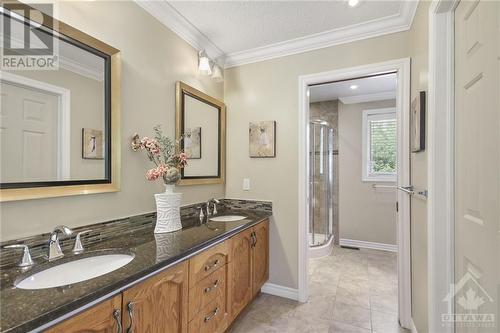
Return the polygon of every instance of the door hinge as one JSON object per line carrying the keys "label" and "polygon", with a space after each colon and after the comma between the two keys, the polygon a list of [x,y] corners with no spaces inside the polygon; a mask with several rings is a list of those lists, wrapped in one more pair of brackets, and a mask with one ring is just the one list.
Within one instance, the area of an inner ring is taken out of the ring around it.
{"label": "door hinge", "polygon": [[399,212],[399,204],[397,200],[396,205],[396,212]]}

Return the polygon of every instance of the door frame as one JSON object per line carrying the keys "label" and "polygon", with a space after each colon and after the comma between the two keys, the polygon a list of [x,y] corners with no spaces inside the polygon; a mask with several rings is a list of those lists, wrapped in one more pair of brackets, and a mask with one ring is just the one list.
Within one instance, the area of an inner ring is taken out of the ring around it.
{"label": "door frame", "polygon": [[[309,110],[308,85],[355,78],[365,76],[390,72],[396,72],[398,76],[397,101],[398,141],[398,185],[407,187],[410,183],[410,129],[409,125],[410,117],[410,58],[402,58],[395,60],[312,74],[299,76],[298,83],[299,98],[298,139],[298,178],[299,182],[298,201],[298,298],[299,302],[306,302],[308,298],[308,265],[309,261],[307,236],[308,232],[308,218],[309,214],[308,199],[308,181],[309,167],[307,162],[308,158],[308,134]],[[411,273],[410,240],[410,199],[408,195],[398,190],[399,211],[398,218],[398,275],[399,319],[402,327],[411,328]]]}
{"label": "door frame", "polygon": [[57,154],[57,173],[59,180],[70,180],[70,139],[69,141],[71,131],[70,114],[70,90],[65,88],[61,87],[8,72],[2,72],[0,75],[0,81],[5,81],[20,86],[43,91],[58,96],[58,130],[57,137],[58,141]]}
{"label": "door frame", "polygon": [[442,325],[441,314],[454,313],[452,302],[444,302],[443,299],[454,285],[454,12],[460,0],[433,0],[429,10],[429,78],[428,85],[429,97],[428,120],[428,182],[427,221],[428,253],[428,323],[430,332],[437,332],[450,333],[454,332],[454,326],[446,327]]}

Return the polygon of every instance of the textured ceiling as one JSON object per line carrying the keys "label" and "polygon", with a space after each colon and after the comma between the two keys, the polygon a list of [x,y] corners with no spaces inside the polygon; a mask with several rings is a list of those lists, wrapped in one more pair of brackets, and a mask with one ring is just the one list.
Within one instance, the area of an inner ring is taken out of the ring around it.
{"label": "textured ceiling", "polygon": [[243,51],[286,41],[315,34],[392,16],[397,15],[403,0],[381,1],[374,1],[362,0],[361,4],[354,8],[350,8],[345,1],[169,1],[169,4],[220,49],[226,54]]}

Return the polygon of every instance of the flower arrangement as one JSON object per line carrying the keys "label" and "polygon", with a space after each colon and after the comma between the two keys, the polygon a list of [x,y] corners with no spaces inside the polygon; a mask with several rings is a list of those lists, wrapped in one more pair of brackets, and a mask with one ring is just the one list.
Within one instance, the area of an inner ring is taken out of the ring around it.
{"label": "flower arrangement", "polygon": [[154,126],[155,138],[143,137],[142,138],[136,133],[133,135],[131,147],[135,151],[145,151],[149,160],[155,164],[154,168],[148,170],[145,175],[147,180],[152,181],[162,178],[165,184],[170,185],[174,184],[181,178],[180,170],[187,165],[187,154],[180,149],[178,143],[165,136],[162,131],[160,125]]}

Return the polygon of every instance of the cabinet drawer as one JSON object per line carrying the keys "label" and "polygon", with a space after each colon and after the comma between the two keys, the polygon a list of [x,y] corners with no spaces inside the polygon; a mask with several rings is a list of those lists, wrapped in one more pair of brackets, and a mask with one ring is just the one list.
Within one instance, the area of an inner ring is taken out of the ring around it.
{"label": "cabinet drawer", "polygon": [[202,280],[206,277],[211,274],[218,269],[226,264],[229,260],[229,253],[230,245],[229,240],[222,243],[201,253],[190,260],[189,265],[190,272],[189,277],[189,284],[190,288],[194,287],[196,283]]}
{"label": "cabinet drawer", "polygon": [[193,319],[204,307],[215,299],[221,297],[219,298],[226,299],[227,271],[227,265],[225,265],[200,281],[189,291],[189,320]]}
{"label": "cabinet drawer", "polygon": [[227,320],[228,316],[225,310],[225,300],[223,297],[219,297],[210,303],[205,306],[194,318],[189,324],[188,329],[189,333],[213,333],[224,332],[228,325]]}

